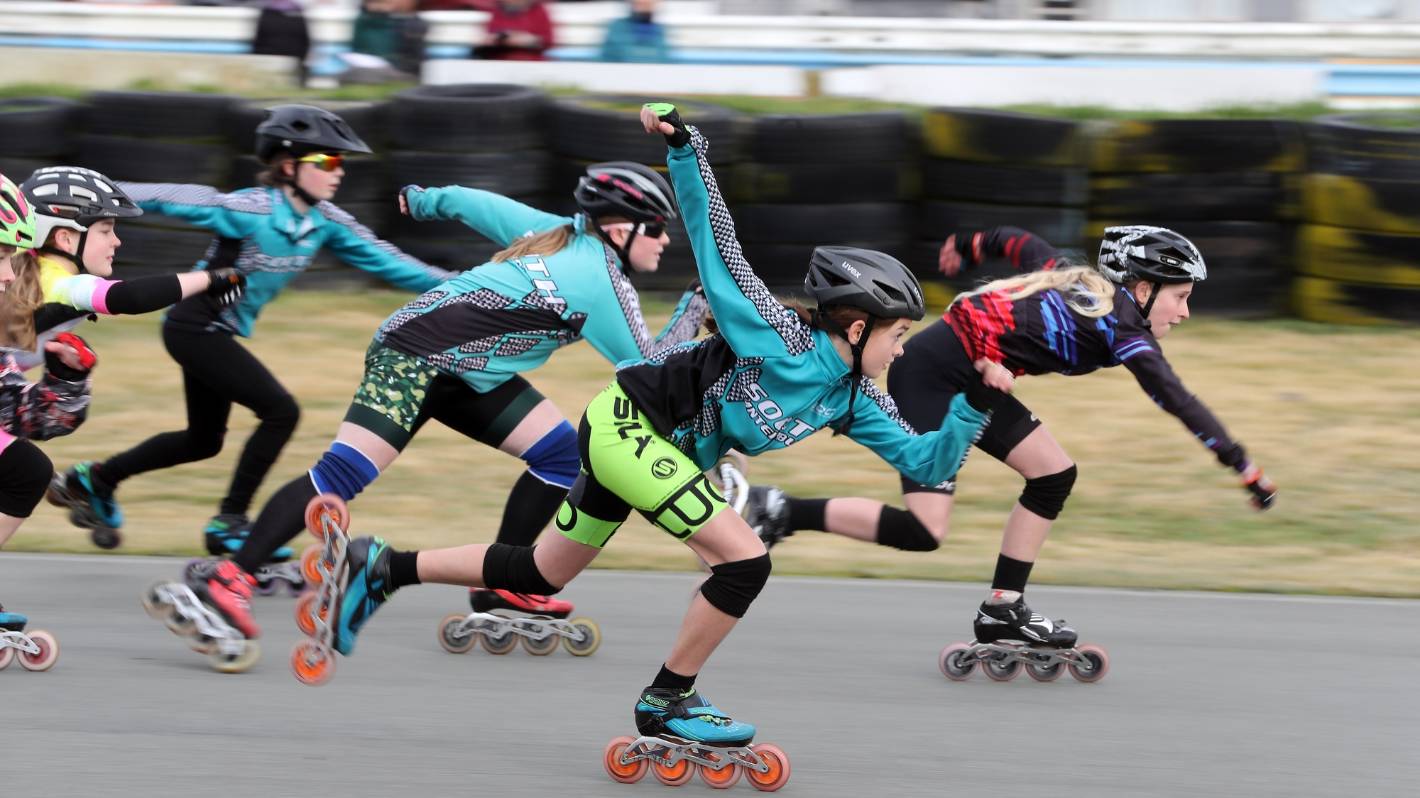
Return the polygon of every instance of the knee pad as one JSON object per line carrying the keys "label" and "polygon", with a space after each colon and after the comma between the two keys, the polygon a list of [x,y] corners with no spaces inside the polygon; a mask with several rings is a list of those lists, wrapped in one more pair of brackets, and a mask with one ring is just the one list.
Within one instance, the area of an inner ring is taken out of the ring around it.
{"label": "knee pad", "polygon": [[520,456],[529,465],[529,472],[545,483],[569,489],[579,474],[580,463],[577,433],[567,421],[563,420]]}
{"label": "knee pad", "polygon": [[1077,467],[1072,464],[1068,469],[1052,474],[1026,480],[1025,487],[1019,499],[1020,504],[1026,509],[1046,519],[1053,520],[1057,518],[1069,495],[1077,476]]}
{"label": "knee pad", "polygon": [[711,605],[728,615],[741,619],[767,582],[771,571],[770,557],[767,553],[756,558],[729,562],[711,567],[712,575],[701,585],[700,592]]}
{"label": "knee pad", "polygon": [[884,506],[878,523],[877,540],[878,544],[906,551],[930,552],[939,548],[940,543],[912,512],[889,506]]}
{"label": "knee pad", "polygon": [[336,441],[309,473],[318,492],[336,494],[346,501],[351,500],[379,476],[379,470],[370,459],[357,449],[344,443]]}
{"label": "knee pad", "polygon": [[553,595],[561,590],[561,586],[555,586],[547,582],[537,567],[534,556],[535,547],[512,546],[500,543],[492,543],[486,552],[483,567],[483,579],[485,586],[491,589],[502,589],[520,593],[540,595]]}

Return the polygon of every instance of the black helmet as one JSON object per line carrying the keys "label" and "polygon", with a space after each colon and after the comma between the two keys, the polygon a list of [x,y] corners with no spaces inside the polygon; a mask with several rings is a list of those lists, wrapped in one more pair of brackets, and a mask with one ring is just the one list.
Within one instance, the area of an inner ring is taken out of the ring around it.
{"label": "black helmet", "polygon": [[256,155],[264,164],[278,151],[288,151],[298,157],[318,152],[343,152],[368,153],[372,151],[339,115],[324,109],[308,105],[286,104],[267,109],[267,117],[256,127]]}
{"label": "black helmet", "polygon": [[926,311],[918,279],[900,261],[884,253],[851,247],[821,246],[814,250],[804,285],[806,291],[818,304],[821,309],[831,305],[842,305],[860,309],[875,317],[885,319],[909,318],[915,321],[922,319]]}
{"label": "black helmet", "polygon": [[85,235],[91,225],[103,219],[130,218],[140,216],[144,213],[117,185],[103,174],[87,168],[67,166],[55,166],[38,169],[20,186],[35,209],[35,240],[41,247],[46,244],[50,234],[56,228],[68,228]]}
{"label": "black helmet", "polygon": [[1203,258],[1195,246],[1187,238],[1169,229],[1150,226],[1118,226],[1105,229],[1098,256],[1098,269],[1112,281],[1119,284],[1134,279],[1163,284],[1198,282],[1206,279],[1207,271]]}
{"label": "black helmet", "polygon": [[662,176],[646,166],[631,162],[608,162],[589,165],[586,175],[580,178],[574,193],[574,199],[581,210],[593,219],[605,216],[623,216],[634,222],[653,222],[664,223],[679,218],[672,189]]}

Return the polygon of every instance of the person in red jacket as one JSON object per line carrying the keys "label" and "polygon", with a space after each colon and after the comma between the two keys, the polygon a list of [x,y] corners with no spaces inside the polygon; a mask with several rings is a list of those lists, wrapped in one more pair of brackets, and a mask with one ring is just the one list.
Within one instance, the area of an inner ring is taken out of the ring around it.
{"label": "person in red jacket", "polygon": [[498,0],[483,5],[491,13],[483,40],[472,48],[473,58],[501,60],[546,60],[545,51],[553,47],[554,39],[552,23],[544,3],[539,0]]}

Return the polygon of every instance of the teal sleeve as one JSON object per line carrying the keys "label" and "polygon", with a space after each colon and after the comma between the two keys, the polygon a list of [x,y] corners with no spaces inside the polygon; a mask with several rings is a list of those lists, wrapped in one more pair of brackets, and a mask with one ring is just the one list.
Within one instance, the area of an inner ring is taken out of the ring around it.
{"label": "teal sleeve", "polygon": [[682,296],[666,325],[655,339],[652,348],[653,352],[692,340],[697,336],[709,311],[709,305],[702,292],[688,290]]}
{"label": "teal sleeve", "polygon": [[431,266],[404,252],[388,242],[381,239],[347,212],[328,202],[323,202],[317,207],[333,229],[323,244],[344,262],[373,274],[399,287],[421,293],[438,285],[454,275],[450,272]]}
{"label": "teal sleeve", "polygon": [[524,235],[539,233],[573,223],[573,218],[544,212],[493,192],[459,186],[449,186],[408,192],[406,196],[412,217],[418,221],[439,220],[457,220],[504,248]]}
{"label": "teal sleeve", "polygon": [[989,415],[972,408],[966,401],[964,394],[958,394],[951,400],[941,429],[917,434],[899,417],[893,400],[865,378],[860,384],[863,395],[858,396],[854,406],[854,418],[847,436],[871,450],[905,476],[923,485],[935,485],[952,479],[962,464],[970,448],[989,419]]}
{"label": "teal sleeve", "polygon": [[119,187],[145,212],[154,212],[181,219],[226,238],[245,238],[267,217],[261,214],[242,210],[253,205],[251,197],[235,194],[225,194],[207,186],[184,184],[167,184],[118,182]]}
{"label": "teal sleeve", "polygon": [[741,357],[798,355],[813,348],[811,330],[795,313],[777,300],[743,257],[732,220],[705,155],[709,145],[699,131],[691,126],[691,143],[685,146],[670,149],[668,157],[669,170],[707,299],[721,333]]}

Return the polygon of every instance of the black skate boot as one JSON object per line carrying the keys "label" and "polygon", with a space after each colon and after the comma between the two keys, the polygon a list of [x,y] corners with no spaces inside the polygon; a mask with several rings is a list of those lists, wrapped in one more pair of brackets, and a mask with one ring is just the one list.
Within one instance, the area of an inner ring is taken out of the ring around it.
{"label": "black skate boot", "polygon": [[783,539],[793,535],[794,531],[788,527],[787,508],[787,496],[775,486],[754,486],[749,489],[747,501],[743,514],[746,522],[764,543],[767,548],[771,548]]}
{"label": "black skate boot", "polygon": [[1014,603],[994,605],[983,603],[979,609],[974,622],[974,633],[978,642],[989,643],[1005,640],[1061,649],[1074,647],[1078,638],[1076,631],[1066,625],[1064,619],[1053,621],[1032,611],[1020,597]]}

